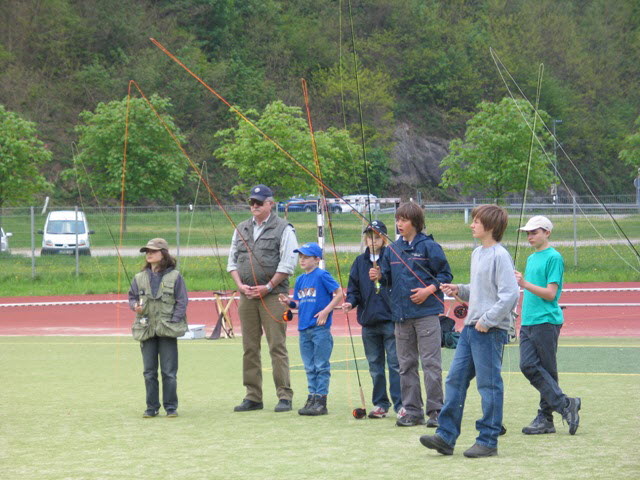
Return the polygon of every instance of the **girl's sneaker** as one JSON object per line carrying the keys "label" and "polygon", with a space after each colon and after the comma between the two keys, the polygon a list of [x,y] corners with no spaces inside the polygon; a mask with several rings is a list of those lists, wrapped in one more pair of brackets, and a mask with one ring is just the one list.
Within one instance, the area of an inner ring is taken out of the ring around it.
{"label": "girl's sneaker", "polygon": [[378,418],[384,418],[387,416],[388,410],[384,408],[379,406],[375,406],[372,411],[368,414],[368,417],[373,419]]}

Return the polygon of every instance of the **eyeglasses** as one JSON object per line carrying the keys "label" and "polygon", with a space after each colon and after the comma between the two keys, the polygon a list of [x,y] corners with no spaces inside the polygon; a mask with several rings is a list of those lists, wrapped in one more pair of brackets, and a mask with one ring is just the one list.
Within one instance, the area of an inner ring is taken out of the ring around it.
{"label": "eyeglasses", "polygon": [[265,204],[263,203],[265,202],[254,199],[250,199],[249,201],[249,205],[252,206],[256,205],[255,206],[261,207]]}

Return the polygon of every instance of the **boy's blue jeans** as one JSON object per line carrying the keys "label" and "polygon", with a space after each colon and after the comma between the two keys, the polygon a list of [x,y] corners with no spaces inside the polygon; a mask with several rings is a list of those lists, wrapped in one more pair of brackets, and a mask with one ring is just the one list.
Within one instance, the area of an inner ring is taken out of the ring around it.
{"label": "boy's blue jeans", "polygon": [[385,355],[389,373],[389,390],[395,412],[399,411],[402,405],[399,368],[393,322],[387,321],[375,325],[362,327],[362,339],[373,385],[372,400],[374,406],[378,406],[388,409],[391,405],[387,391],[387,384],[385,370]]}
{"label": "boy's blue jeans", "polygon": [[330,358],[333,347],[333,338],[331,334],[330,329],[324,326],[315,326],[299,332],[299,342],[301,354],[307,377],[309,394],[328,395],[330,375]]}
{"label": "boy's blue jeans", "polygon": [[476,423],[476,429],[480,432],[475,443],[496,449],[499,434],[502,426],[504,389],[501,373],[503,346],[508,340],[508,331],[494,328],[485,333],[478,332],[473,326],[465,326],[462,330],[446,381],[445,402],[440,414],[437,434],[449,445],[454,446],[461,430],[461,423],[467,391],[471,381],[475,376],[478,390],[481,396],[482,416]]}

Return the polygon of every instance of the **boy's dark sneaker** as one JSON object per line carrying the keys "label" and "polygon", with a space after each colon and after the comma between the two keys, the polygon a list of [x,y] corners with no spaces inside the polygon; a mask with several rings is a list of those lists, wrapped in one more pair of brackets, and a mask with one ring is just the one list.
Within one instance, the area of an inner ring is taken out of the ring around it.
{"label": "boy's dark sneaker", "polygon": [[178,417],[178,414],[176,410],[167,410],[167,412],[166,413],[168,418],[174,418]]}
{"label": "boy's dark sneaker", "polygon": [[309,394],[306,401],[305,405],[302,408],[298,410],[298,414],[301,415],[306,416],[311,415],[310,410],[311,407],[314,403],[315,399],[315,395],[313,394]]}
{"label": "boy's dark sneaker", "polygon": [[495,456],[499,453],[497,447],[488,447],[477,443],[463,453],[464,456],[470,458],[479,458],[484,457]]}
{"label": "boy's dark sneaker", "polygon": [[261,402],[256,402],[248,399],[244,399],[241,404],[235,407],[234,406],[234,411],[237,412],[251,411],[255,410],[259,410],[263,409],[263,403]]}
{"label": "boy's dark sneaker", "polygon": [[503,425],[501,425],[501,428],[499,434],[501,436],[506,434],[507,433],[507,429],[506,428],[503,423]]}
{"label": "boy's dark sneaker", "polygon": [[158,415],[158,410],[154,409],[146,409],[143,414],[143,418],[152,418]]}
{"label": "boy's dark sneaker", "polygon": [[530,424],[522,429],[522,433],[529,435],[536,434],[548,434],[556,432],[554,425],[553,420],[549,420],[539,413],[533,420]]}
{"label": "boy's dark sneaker", "polygon": [[419,438],[422,445],[430,449],[434,449],[439,453],[443,455],[453,455],[454,448],[443,440],[439,435],[435,434],[436,435],[423,435]]}
{"label": "boy's dark sneaker", "polygon": [[407,414],[397,420],[396,423],[397,426],[406,427],[416,426],[421,425],[425,425],[425,421],[424,417],[415,416],[410,414]]}
{"label": "boy's dark sneaker", "polygon": [[428,417],[429,417],[426,422],[426,427],[431,428],[437,428],[439,425],[438,420],[440,411],[436,410],[429,412]]}
{"label": "boy's dark sneaker", "polygon": [[580,419],[578,413],[581,408],[581,398],[568,398],[568,404],[563,411],[562,414],[563,419],[569,424],[569,434],[574,435],[578,428]]}
{"label": "boy's dark sneaker", "polygon": [[292,409],[292,404],[291,400],[284,399],[280,399],[274,410],[276,412],[280,412],[291,411]]}
{"label": "boy's dark sneaker", "polygon": [[327,395],[315,395],[314,402],[310,405],[309,410],[309,415],[313,416],[326,415],[328,414],[328,410],[326,406],[327,402]]}

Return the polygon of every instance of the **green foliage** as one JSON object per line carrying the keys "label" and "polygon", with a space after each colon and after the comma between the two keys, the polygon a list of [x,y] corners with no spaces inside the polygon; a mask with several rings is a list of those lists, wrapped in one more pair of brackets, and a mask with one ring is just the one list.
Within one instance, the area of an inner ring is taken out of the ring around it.
{"label": "green foliage", "polygon": [[640,169],[640,115],[636,120],[635,124],[638,129],[637,131],[627,136],[624,141],[623,145],[625,148],[619,152],[619,157],[634,169]]}
{"label": "green foliage", "polygon": [[[312,177],[274,145],[268,141],[253,127],[238,117],[238,127],[217,132],[216,137],[223,143],[213,154],[223,160],[224,165],[237,171],[239,179],[232,193],[244,193],[253,184],[262,183],[277,186],[277,193],[280,199],[303,192],[318,192],[318,187]],[[316,175],[309,128],[300,108],[286,105],[279,100],[268,105],[260,116],[256,110],[248,110],[245,114],[258,128],[276,142],[300,164]],[[345,130],[340,130],[332,127],[324,131],[315,131],[314,134],[323,182],[339,193],[349,191],[357,186],[358,179],[354,179],[348,166],[357,165],[362,166],[362,158],[357,145]]]}
{"label": "green foliage", "polygon": [[41,195],[50,190],[51,186],[39,170],[50,162],[52,157],[51,153],[37,136],[37,132],[35,124],[24,119],[17,114],[6,110],[4,106],[0,104],[0,207],[33,202],[36,195]]}
{"label": "green foliage", "polygon": [[[533,141],[530,166],[529,161],[534,115],[533,109],[527,101],[505,98],[499,103],[483,102],[478,106],[479,112],[469,121],[464,140],[456,139],[450,143],[450,154],[441,161],[441,167],[447,168],[442,177],[441,186],[446,187],[458,187],[463,193],[480,192],[499,201],[509,192],[522,192],[525,187],[527,172],[529,172],[529,189],[544,189],[550,185],[553,177],[547,158],[537,141]],[[547,132],[542,122],[548,123],[549,119],[545,111],[538,110],[539,117],[536,121],[536,136],[547,152],[552,138]]]}
{"label": "green foliage", "polygon": [[[79,154],[76,160],[87,169],[88,176],[84,174],[84,167],[78,177],[78,184],[92,187],[98,199],[117,200],[121,198],[123,170],[126,178],[124,189],[126,193],[125,202],[137,204],[153,201],[170,202],[184,181],[189,162],[144,99],[131,97],[127,122],[127,99],[98,104],[95,112],[84,111],[79,115],[83,123],[76,128],[79,135]],[[168,128],[183,145],[185,140],[170,115],[166,113],[171,107],[170,101],[153,94],[149,100]],[[124,149],[126,127],[128,132],[125,164]],[[76,175],[75,171],[69,170],[66,175]]]}
{"label": "green foliage", "polygon": [[[539,106],[563,123],[557,137],[577,168],[561,157],[557,166],[570,188],[583,194],[582,175],[596,193],[630,193],[633,184],[620,176],[627,170],[624,158],[619,156],[640,109],[640,61],[640,7],[637,1],[581,0],[473,0],[369,0],[347,4],[346,0],[82,0],[6,0],[0,3],[0,104],[37,122],[41,137],[54,155],[45,175],[58,188],[57,197],[73,202],[75,189],[59,171],[71,166],[70,145],[78,141],[78,113],[122,97],[128,81],[135,78],[144,90],[172,98],[176,123],[190,140],[190,156],[200,165],[217,146],[211,133],[232,125],[226,107],[149,43],[148,36],[157,38],[232,104],[259,111],[277,99],[288,105],[303,106],[299,78],[309,81],[314,126],[326,132],[329,127],[347,128],[353,138],[360,137],[352,66],[353,52],[348,12],[352,9],[367,149],[391,158],[394,151],[394,133],[400,124],[410,126],[417,135],[449,139],[462,136],[465,123],[481,100],[498,102],[507,93],[488,52],[491,45],[529,99],[535,90],[537,65],[546,64]],[[234,183],[222,165],[210,165],[219,175],[211,179],[218,190],[229,192]],[[175,197],[183,200],[189,197],[189,183]],[[341,81],[338,74],[340,62],[345,70]],[[362,185],[364,173],[355,173]]]}

